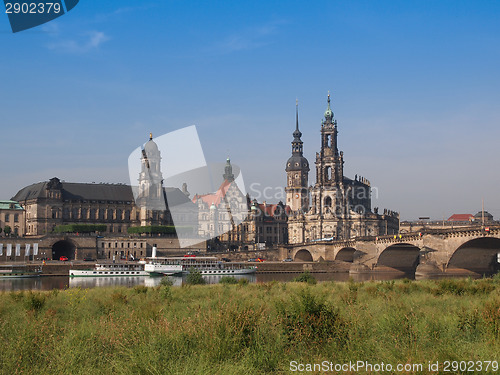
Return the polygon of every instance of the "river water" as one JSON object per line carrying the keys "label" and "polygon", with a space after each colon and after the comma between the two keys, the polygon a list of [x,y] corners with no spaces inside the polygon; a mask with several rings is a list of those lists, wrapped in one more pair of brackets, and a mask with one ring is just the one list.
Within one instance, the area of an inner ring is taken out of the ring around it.
{"label": "river water", "polygon": [[[45,290],[75,288],[88,288],[118,286],[132,287],[142,285],[149,287],[154,287],[159,285],[161,281],[162,277],[150,277],[146,276],[136,277],[77,277],[71,278],[68,276],[41,276],[43,277],[27,278],[0,279],[0,290],[4,292],[26,290]],[[365,274],[350,275],[347,273],[314,273],[313,275],[319,282],[324,281],[334,281],[343,282],[348,281],[350,277],[355,281],[382,280],[388,280],[405,277],[391,273]],[[243,278],[247,279],[251,283],[260,283],[274,281],[290,281],[299,275],[298,273],[261,273],[263,274],[241,275],[234,276],[238,279]],[[203,276],[207,283],[214,284],[219,282],[222,276],[215,275]],[[180,286],[187,281],[185,277],[169,277],[173,282],[174,286]],[[405,276],[411,278],[411,276]]]}

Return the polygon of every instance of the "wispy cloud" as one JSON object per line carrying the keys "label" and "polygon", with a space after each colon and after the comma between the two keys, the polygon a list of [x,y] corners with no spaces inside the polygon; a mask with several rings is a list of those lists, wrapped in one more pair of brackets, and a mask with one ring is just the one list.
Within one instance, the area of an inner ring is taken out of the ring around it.
{"label": "wispy cloud", "polygon": [[[78,39],[71,39],[55,41],[48,44],[47,47],[52,50],[68,53],[83,54],[99,48],[102,44],[111,38],[103,32],[99,31],[88,31],[88,32],[81,34]],[[59,36],[59,32],[57,30],[56,36]]]}
{"label": "wispy cloud", "polygon": [[286,22],[282,21],[274,21],[261,26],[250,28],[228,36],[224,39],[216,44],[212,45],[211,50],[220,53],[228,53],[240,51],[256,49],[273,43],[272,37],[277,31],[280,25]]}

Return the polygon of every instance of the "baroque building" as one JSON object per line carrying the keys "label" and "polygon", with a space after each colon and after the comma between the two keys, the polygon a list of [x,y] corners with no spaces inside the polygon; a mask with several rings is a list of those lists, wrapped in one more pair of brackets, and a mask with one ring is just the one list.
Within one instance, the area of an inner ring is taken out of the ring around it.
{"label": "baroque building", "polygon": [[194,196],[193,201],[198,207],[199,236],[206,240],[211,240],[209,246],[211,250],[244,250],[263,249],[278,244],[288,243],[287,224],[287,214],[288,208],[281,202],[275,204],[259,203],[255,200],[251,200],[249,196],[243,194],[236,183],[229,157],[225,165],[222,183],[216,192],[202,195],[198,194]]}
{"label": "baroque building", "polygon": [[[24,229],[23,234],[30,236],[37,236],[50,234],[57,225],[72,224],[105,224],[107,228],[106,232],[116,234],[126,234],[129,227],[134,226],[159,225],[173,225],[166,197],[180,204],[191,205],[194,211],[195,206],[191,201],[180,189],[171,187],[163,187],[163,182],[160,165],[161,157],[158,147],[150,134],[149,140],[141,151],[141,170],[138,180],[138,186],[134,187],[125,184],[91,183],[74,183],[62,181],[57,177],[25,187],[11,199],[18,202],[25,211],[23,217],[24,223],[18,227]],[[192,223],[191,217],[188,223]]]}
{"label": "baroque building", "polygon": [[298,109],[296,109],[296,129],[293,134],[292,149],[292,156],[288,160],[285,168],[287,175],[287,203],[291,208],[291,213],[288,222],[289,243],[301,243],[319,240],[344,240],[361,236],[374,236],[399,233],[399,214],[385,209],[383,215],[379,214],[376,207],[372,213],[371,204],[371,184],[366,178],[356,176],[353,180],[343,175],[344,157],[343,152],[338,150],[338,125],[331,108],[330,95],[328,93],[327,106],[320,129],[321,139],[321,146],[320,151],[316,153],[315,165],[316,169],[316,183],[308,188],[307,176],[309,168],[307,160],[303,155],[303,144],[300,138],[302,135],[298,127]]}

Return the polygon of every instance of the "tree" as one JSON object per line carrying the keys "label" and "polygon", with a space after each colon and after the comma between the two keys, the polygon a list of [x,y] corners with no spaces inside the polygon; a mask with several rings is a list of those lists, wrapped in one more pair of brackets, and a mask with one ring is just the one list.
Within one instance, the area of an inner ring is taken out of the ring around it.
{"label": "tree", "polygon": [[11,232],[12,231],[10,225],[9,227],[8,225],[4,227],[4,232],[6,236],[10,236],[9,235]]}

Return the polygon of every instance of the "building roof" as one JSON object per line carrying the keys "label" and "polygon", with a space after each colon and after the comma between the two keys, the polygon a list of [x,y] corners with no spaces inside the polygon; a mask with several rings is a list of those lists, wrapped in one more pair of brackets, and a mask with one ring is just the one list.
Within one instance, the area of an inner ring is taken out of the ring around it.
{"label": "building roof", "polygon": [[193,197],[193,203],[195,203],[199,200],[201,200],[209,206],[214,205],[217,207],[222,201],[227,193],[227,192],[232,184],[233,183],[226,180],[224,180],[224,181],[216,192],[214,193],[202,195],[198,195],[198,194]]}
{"label": "building roof", "polygon": [[263,204],[258,204],[259,207],[262,212],[267,216],[274,217],[276,213],[278,216],[283,213],[282,211],[284,207],[284,209],[286,214],[290,214],[290,208],[289,206],[285,206],[278,204],[273,204],[261,203]]}
{"label": "building roof", "polygon": [[[485,219],[489,220],[493,220],[493,215],[488,212],[489,211],[484,211],[484,217]],[[480,211],[474,215],[474,218],[477,219],[482,219],[483,215],[483,212],[481,211]]]}
{"label": "building roof", "polygon": [[[80,200],[113,201],[134,201],[134,197],[132,191],[131,186],[123,184],[107,184],[75,183],[61,182],[61,194],[62,200]],[[12,199],[18,201],[23,201],[46,196],[42,193],[47,189],[48,182],[41,182],[26,187],[20,190]]]}
{"label": "building roof", "polygon": [[462,222],[467,221],[472,221],[474,218],[475,217],[471,214],[454,214],[448,218],[448,221],[458,221]]}
{"label": "building roof", "polygon": [[0,210],[23,210],[23,209],[19,204],[18,202],[11,200],[4,200],[0,201]]}
{"label": "building roof", "polygon": [[[134,197],[131,185],[119,184],[72,183],[66,182],[60,182],[60,187],[62,200],[67,201],[83,200],[88,201],[111,201],[134,202]],[[12,199],[16,201],[22,201],[40,198],[45,196],[44,192],[47,188],[50,182],[41,182],[26,187],[20,190]],[[168,197],[169,206],[173,206],[190,202],[190,200],[180,189],[172,187],[164,187],[164,191]]]}

